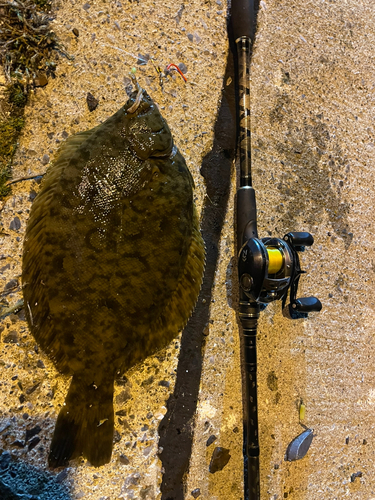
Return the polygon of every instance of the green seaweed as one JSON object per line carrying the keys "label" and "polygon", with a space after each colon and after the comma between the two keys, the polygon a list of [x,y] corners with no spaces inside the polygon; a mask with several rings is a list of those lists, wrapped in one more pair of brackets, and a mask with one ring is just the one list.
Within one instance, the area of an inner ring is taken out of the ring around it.
{"label": "green seaweed", "polygon": [[2,199],[8,195],[9,195],[11,191],[10,187],[6,185],[6,182],[10,179],[11,175],[11,170],[9,167],[5,166],[5,167],[1,165],[0,168],[0,199]]}
{"label": "green seaweed", "polygon": [[16,150],[19,135],[24,125],[23,111],[22,109],[21,116],[10,116],[0,121],[0,199],[10,194],[10,187],[6,184],[11,177],[11,166],[14,154]]}
{"label": "green seaweed", "polygon": [[27,93],[22,85],[17,82],[8,86],[8,97],[9,103],[13,104],[19,108],[23,108],[26,105],[27,101]]}

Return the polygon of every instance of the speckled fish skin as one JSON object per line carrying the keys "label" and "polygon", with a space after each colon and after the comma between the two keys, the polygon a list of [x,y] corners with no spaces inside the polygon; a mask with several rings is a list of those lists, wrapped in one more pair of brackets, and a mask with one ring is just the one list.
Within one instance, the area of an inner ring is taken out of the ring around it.
{"label": "speckled fish skin", "polygon": [[150,97],[143,91],[141,103],[134,113],[126,112],[137,96],[133,93],[127,104],[100,126],[68,138],[56,161],[46,174],[40,191],[34,202],[27,227],[23,255],[23,288],[26,314],[30,329],[37,342],[53,361],[60,372],[74,376],[64,405],[58,417],[49,458],[50,467],[65,465],[70,458],[83,455],[96,467],[106,463],[111,459],[113,435],[113,385],[115,377],[167,345],[184,326],[195,304],[200,288],[204,265],[204,248],[193,200],[193,180],[184,160],[174,145],[170,130]]}

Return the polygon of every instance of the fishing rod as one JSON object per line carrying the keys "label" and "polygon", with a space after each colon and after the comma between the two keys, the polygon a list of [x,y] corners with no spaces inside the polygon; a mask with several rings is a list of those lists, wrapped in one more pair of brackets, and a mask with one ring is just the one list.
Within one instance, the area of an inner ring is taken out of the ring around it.
{"label": "fishing rod", "polygon": [[236,74],[238,82],[239,157],[240,181],[236,196],[237,218],[236,222],[239,288],[239,313],[244,347],[245,395],[246,426],[245,431],[245,470],[247,464],[247,484],[244,485],[248,500],[260,500],[259,449],[257,397],[257,363],[256,348],[257,324],[260,312],[269,303],[275,300],[282,300],[282,307],[284,310],[289,295],[288,313],[291,319],[307,317],[309,312],[322,310],[322,303],[315,297],[297,298],[298,287],[300,276],[305,272],[300,269],[299,252],[304,251],[305,247],[313,244],[313,236],[307,232],[289,232],[282,238],[258,238],[255,191],[252,186],[251,166],[250,67],[251,52],[256,22],[255,0],[232,0],[231,11],[231,26],[237,54]]}

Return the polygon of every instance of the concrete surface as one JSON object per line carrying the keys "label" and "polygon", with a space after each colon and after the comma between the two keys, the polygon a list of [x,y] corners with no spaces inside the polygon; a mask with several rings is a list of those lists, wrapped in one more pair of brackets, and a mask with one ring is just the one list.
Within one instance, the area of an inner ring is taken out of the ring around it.
{"label": "concrete surface", "polygon": [[[375,76],[374,62],[375,20],[373,0],[305,0],[261,0],[251,72],[253,176],[257,196],[260,236],[283,235],[290,230],[312,231],[316,244],[303,255],[303,264],[309,275],[302,280],[301,294],[319,296],[325,309],[307,320],[291,321],[282,316],[279,303],[270,305],[261,315],[258,354],[262,500],[290,499],[294,500],[375,499],[374,440],[375,370],[373,360],[374,339],[373,284],[375,268],[373,207],[375,146],[373,116]],[[93,127],[118,109],[125,99],[124,79],[135,65],[141,83],[158,103],[194,176],[199,209],[205,200],[205,185],[200,174],[201,163],[213,146],[215,121],[220,104],[222,87],[230,89],[234,81],[224,77],[228,48],[226,30],[226,5],[220,0],[205,3],[194,0],[188,4],[140,0],[136,2],[64,2],[56,5],[54,27],[75,61],[60,58],[56,79],[34,92],[26,112],[27,122],[16,159],[14,177],[44,171],[43,156],[53,157],[60,142],[70,134]],[[204,340],[203,365],[196,416],[189,424],[194,434],[189,470],[185,477],[185,498],[212,500],[243,500],[242,429],[240,353],[235,307],[236,281],[233,263],[233,200],[236,178],[232,171],[232,188],[220,242],[218,263]],[[60,479],[75,499],[168,499],[161,494],[162,470],[158,447],[158,427],[175,386],[179,339],[162,356],[151,358],[116,384],[117,434],[111,463],[97,470],[82,461],[74,461]],[[27,464],[44,469],[55,419],[69,383],[57,373],[30,336],[22,312],[1,321],[0,447]],[[35,181],[17,184],[1,213],[1,289],[21,274],[22,241],[31,200],[39,188]],[[284,462],[287,444],[303,430],[298,418],[301,398],[306,406],[305,424],[316,433],[309,454],[300,462]],[[177,75],[159,86],[159,76],[151,63],[137,67],[137,54],[149,54],[161,68],[170,62],[187,64],[187,85]],[[222,470],[212,474],[207,470],[216,445],[230,450],[231,459]],[[87,91],[99,99],[99,107],[90,114],[86,104]],[[32,447],[24,432],[38,426],[40,440]],[[4,297],[12,305],[21,297],[19,290]],[[80,30],[78,39],[72,33],[73,28]],[[217,439],[207,446],[210,435]]]}

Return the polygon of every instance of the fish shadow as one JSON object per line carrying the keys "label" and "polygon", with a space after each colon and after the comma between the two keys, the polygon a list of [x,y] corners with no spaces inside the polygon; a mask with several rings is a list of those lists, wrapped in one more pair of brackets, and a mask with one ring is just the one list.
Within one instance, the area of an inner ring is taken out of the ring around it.
{"label": "fish shadow", "polygon": [[[204,157],[200,171],[206,183],[206,193],[201,221],[201,230],[206,249],[206,263],[203,281],[196,307],[182,334],[181,344],[175,388],[167,403],[167,412],[159,426],[159,445],[162,450],[160,457],[164,471],[161,488],[162,494],[161,500],[184,500],[184,478],[188,471],[193,439],[194,417],[197,406],[202,367],[205,338],[203,333],[208,323],[213,284],[217,265],[220,238],[226,214],[230,188],[231,171],[236,147],[236,109],[234,79],[234,66],[232,53],[229,52],[225,74],[221,103],[214,129],[213,149]],[[234,83],[226,85],[230,81]]]}

